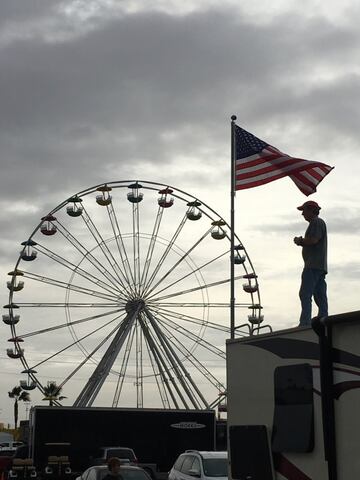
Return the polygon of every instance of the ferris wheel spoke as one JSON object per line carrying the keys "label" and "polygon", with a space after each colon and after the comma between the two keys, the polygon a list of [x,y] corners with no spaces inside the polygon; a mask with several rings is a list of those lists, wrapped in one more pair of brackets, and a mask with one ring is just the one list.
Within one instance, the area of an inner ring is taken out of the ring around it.
{"label": "ferris wheel spoke", "polygon": [[43,329],[21,334],[21,338],[25,339],[26,338],[57,330],[67,327],[84,323],[106,317],[106,316],[114,314],[119,312],[119,309],[115,310],[114,310],[101,314],[97,315],[93,315],[89,317],[82,318],[77,320],[68,322],[50,327]]}
{"label": "ferris wheel spoke", "polygon": [[95,241],[100,248],[104,256],[108,262],[115,274],[119,283],[126,291],[130,292],[130,285],[124,283],[123,279],[127,280],[125,275],[117,261],[113,255],[106,242],[92,220],[90,216],[84,207],[82,218],[89,231],[92,235]]}
{"label": "ferris wheel spoke", "polygon": [[135,284],[135,282],[131,268],[127,252],[119,224],[112,201],[107,207],[107,209],[112,229],[117,246],[118,250],[124,269],[124,274],[126,278],[126,282],[129,286]]}
{"label": "ferris wheel spoke", "polygon": [[[73,342],[40,362],[33,366],[32,369],[34,369],[58,356],[70,348],[89,337],[94,334],[98,332],[115,321],[123,315],[119,315],[108,322],[89,333],[78,339]],[[115,332],[118,327],[117,325],[114,330]],[[88,359],[87,357],[86,362]]]}
{"label": "ferris wheel spoke", "polygon": [[148,274],[157,238],[164,210],[165,209],[159,206],[154,225],[150,240],[149,246],[147,252],[146,258],[144,264],[143,270],[141,276],[140,285],[146,285]]}
{"label": "ferris wheel spoke", "polygon": [[[160,307],[154,307],[161,313],[163,313],[176,319],[195,324],[200,326],[205,324],[207,328],[212,328],[210,329],[222,331],[230,335],[230,328],[225,326],[220,325],[209,321],[205,321],[202,319],[192,316],[183,314]],[[237,334],[239,335],[241,334],[246,335],[246,332],[241,331],[237,330]]]}
{"label": "ferris wheel spoke", "polygon": [[58,307],[62,308],[66,307],[77,308],[91,307],[92,308],[103,308],[116,307],[123,306],[119,302],[107,303],[91,303],[71,302],[67,303],[61,302],[33,302],[31,303],[17,303],[18,307],[28,308],[26,307],[33,308],[37,308],[41,307],[48,308],[58,308]]}
{"label": "ferris wheel spoke", "polygon": [[160,313],[158,314],[163,320],[163,322],[166,322],[167,326],[171,326],[171,328],[179,332],[183,335],[189,339],[194,341],[197,344],[202,345],[205,349],[218,356],[224,359],[226,358],[225,352],[202,338],[201,336],[195,334],[184,327],[178,324],[172,324],[166,318],[164,314]]}
{"label": "ferris wheel spoke", "polygon": [[[230,304],[229,302],[176,302],[162,303],[164,302],[158,303],[148,302],[152,309],[158,307],[166,308],[189,308],[187,307],[196,308],[202,308],[206,307],[217,308],[229,308]],[[249,308],[253,307],[251,303],[236,303],[235,306],[237,308]]]}
{"label": "ferris wheel spoke", "polygon": [[133,328],[128,336],[127,343],[125,349],[120,371],[118,377],[116,388],[112,404],[112,407],[117,407],[119,402],[122,390],[127,369],[130,355],[135,333],[135,329]]}
{"label": "ferris wheel spoke", "polygon": [[137,305],[131,310],[127,314],[102,358],[93,373],[75,401],[73,406],[91,406],[96,398],[108,375],[123,345],[133,326],[141,306]]}
{"label": "ferris wheel spoke", "polygon": [[144,335],[150,347],[152,354],[161,374],[164,384],[172,400],[173,404],[176,409],[179,409],[179,403],[175,394],[176,393],[180,399],[182,396],[179,388],[171,372],[171,365],[168,365],[168,360],[166,356],[162,353],[161,348],[157,341],[156,337],[154,338],[144,320],[140,316],[140,323],[143,329]]}
{"label": "ferris wheel spoke", "polygon": [[108,281],[121,293],[118,283],[119,283],[118,278],[114,277],[95,256],[85,247],[81,244],[71,232],[67,230],[65,226],[58,221],[57,223],[58,231],[83,257],[83,258],[88,260]]}
{"label": "ferris wheel spoke", "polygon": [[132,203],[132,221],[133,237],[132,235],[133,241],[133,267],[134,287],[135,295],[139,296],[140,284],[140,245],[139,222],[139,203]]}
{"label": "ferris wheel spoke", "polygon": [[165,317],[162,316],[162,320],[158,319],[161,324],[168,335],[169,341],[174,342],[178,349],[191,364],[208,380],[209,380],[212,385],[218,389],[220,385],[221,389],[225,389],[224,385],[203,365],[194,354],[191,350],[187,349],[185,345],[171,332],[171,328],[177,331],[176,325],[175,327],[171,322],[166,321]]}
{"label": "ferris wheel spoke", "polygon": [[223,331],[229,333],[230,333],[230,328],[200,318],[184,314],[181,314],[175,311],[167,310],[169,309],[161,307],[157,305],[151,308],[153,308],[161,313],[174,318],[178,320],[183,320],[187,322],[201,326],[209,326],[217,330]]}
{"label": "ferris wheel spoke", "polygon": [[105,290],[106,290],[110,293],[119,295],[119,293],[114,286],[106,283],[99,279],[82,268],[78,266],[52,251],[41,245],[37,244],[36,249],[37,250],[44,255],[69,269],[94,284],[100,286]]}
{"label": "ferris wheel spoke", "polygon": [[[170,361],[175,373],[178,380],[189,400],[194,408],[198,409],[199,405],[197,400],[188,384],[189,382],[192,386],[192,381],[190,376],[181,362],[171,344],[163,333],[159,327],[158,323],[155,319],[150,311],[145,307],[144,311],[146,316],[149,320],[151,325],[159,340]],[[186,404],[184,397],[182,395],[182,401]]]}
{"label": "ferris wheel spoke", "polygon": [[147,298],[149,300],[156,295],[170,288],[184,280],[192,275],[193,275],[202,270],[229,253],[229,249],[227,251],[219,255],[208,262],[197,268],[188,273],[172,283],[159,290],[153,292],[152,295],[148,295]]}
{"label": "ferris wheel spoke", "polygon": [[66,289],[67,290],[79,293],[84,294],[103,299],[116,301],[116,297],[114,295],[110,295],[83,287],[76,285],[60,281],[56,279],[51,278],[38,275],[34,273],[30,272],[23,271],[24,277],[36,281],[50,285]]}
{"label": "ferris wheel spoke", "polygon": [[[90,354],[88,354],[82,362],[68,375],[60,385],[61,388],[88,362],[94,355],[111,337],[116,331],[122,326],[126,319],[125,319],[120,323],[120,327],[118,325],[110,331],[110,333],[106,335],[102,341],[92,350]],[[100,327],[96,330],[103,328],[111,323],[121,317],[122,316],[119,316],[106,324]],[[87,335],[87,336],[91,335],[96,332],[91,332],[91,333]]]}
{"label": "ferris wheel spoke", "polygon": [[[219,281],[198,286],[190,289],[184,290],[170,294],[166,295],[162,297],[154,298],[152,300],[153,302],[157,302],[174,297],[179,296],[198,291],[212,287],[217,286],[224,284],[229,283],[231,279],[229,279],[231,278]],[[234,278],[237,280],[243,277],[244,276],[238,276]]]}
{"label": "ferris wheel spoke", "polygon": [[[217,308],[228,308],[231,304],[228,302],[171,302],[167,303],[149,302],[147,303],[152,306],[150,307],[154,308],[158,305],[162,307],[175,308],[183,307],[202,308],[206,307]],[[234,304],[236,308],[252,308],[253,304],[249,302],[247,303],[240,303],[238,302]]]}
{"label": "ferris wheel spoke", "polygon": [[[172,249],[185,224],[187,219],[187,215],[184,215],[173,236],[167,246],[163,254],[157,264],[148,281],[144,285],[143,291],[143,295],[147,295],[149,292],[149,288],[150,288],[158,273]],[[153,290],[151,288],[150,292]]]}

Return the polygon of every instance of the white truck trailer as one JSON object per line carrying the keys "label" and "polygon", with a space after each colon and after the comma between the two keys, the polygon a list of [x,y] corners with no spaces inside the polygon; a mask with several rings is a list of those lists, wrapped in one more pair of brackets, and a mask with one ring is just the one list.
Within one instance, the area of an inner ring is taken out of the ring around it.
{"label": "white truck trailer", "polygon": [[296,328],[227,341],[228,424],[230,468],[229,480],[354,480],[360,478],[360,311],[313,319],[312,328]]}

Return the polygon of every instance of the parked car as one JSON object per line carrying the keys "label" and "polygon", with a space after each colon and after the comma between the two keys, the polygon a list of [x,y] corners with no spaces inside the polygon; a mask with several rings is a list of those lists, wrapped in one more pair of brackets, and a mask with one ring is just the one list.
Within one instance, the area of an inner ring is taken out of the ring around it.
{"label": "parked car", "polygon": [[109,458],[114,457],[120,458],[123,462],[132,463],[137,463],[137,458],[133,449],[126,447],[114,446],[112,447],[103,447],[99,448],[98,452],[96,452],[95,458],[91,458],[91,465],[95,466],[96,465],[101,465],[105,464]]}
{"label": "parked car", "polygon": [[188,450],[178,457],[169,473],[168,480],[194,480],[194,477],[203,480],[212,480],[216,477],[217,479],[228,480],[228,456],[226,451],[204,451]]}
{"label": "parked car", "polygon": [[[128,465],[125,464],[120,466],[120,474],[124,480],[150,480],[150,476],[141,468],[136,466]],[[109,472],[107,465],[99,465],[97,466],[93,466],[84,471],[76,480],[102,480]]]}
{"label": "parked car", "polygon": [[24,442],[12,441],[10,442],[4,442],[0,443],[0,452],[15,452],[18,447],[24,444],[22,443]]}

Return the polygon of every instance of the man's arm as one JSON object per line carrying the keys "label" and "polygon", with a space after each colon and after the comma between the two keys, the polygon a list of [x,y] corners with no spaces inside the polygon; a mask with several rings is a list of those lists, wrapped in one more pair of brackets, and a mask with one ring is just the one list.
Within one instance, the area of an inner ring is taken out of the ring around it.
{"label": "man's arm", "polygon": [[320,240],[320,238],[314,237],[306,237],[306,238],[299,236],[301,237],[295,237],[294,239],[294,243],[299,246],[307,246],[316,245]]}
{"label": "man's arm", "polygon": [[308,229],[307,229],[305,237],[294,237],[294,243],[299,246],[309,246],[316,245],[323,237],[326,233],[326,228],[324,223],[321,219],[317,218],[312,220],[310,224]]}

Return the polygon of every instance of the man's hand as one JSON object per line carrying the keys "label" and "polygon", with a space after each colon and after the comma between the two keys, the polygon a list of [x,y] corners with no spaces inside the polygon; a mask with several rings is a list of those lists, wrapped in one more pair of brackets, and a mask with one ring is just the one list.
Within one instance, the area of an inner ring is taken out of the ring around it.
{"label": "man's hand", "polygon": [[303,241],[303,237],[299,236],[301,237],[294,237],[294,239],[293,240],[296,245],[301,246]]}

